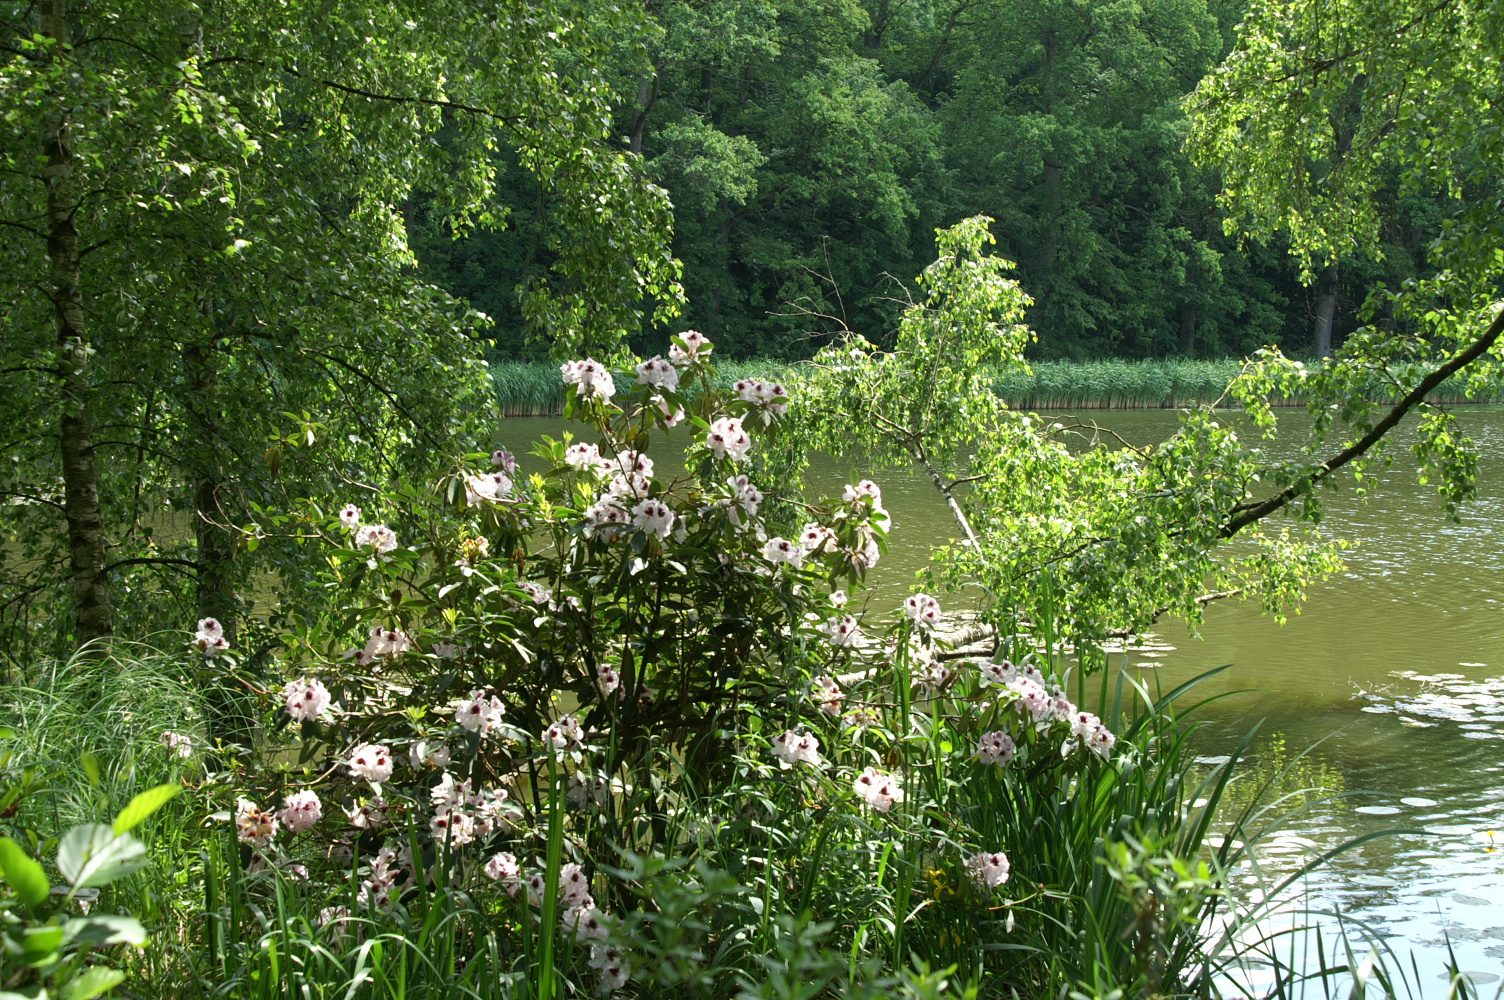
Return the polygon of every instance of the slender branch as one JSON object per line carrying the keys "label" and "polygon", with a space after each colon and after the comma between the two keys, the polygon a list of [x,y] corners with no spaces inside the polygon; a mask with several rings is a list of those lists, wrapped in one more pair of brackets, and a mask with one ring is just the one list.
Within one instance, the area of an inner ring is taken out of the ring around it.
{"label": "slender branch", "polygon": [[186,559],[166,557],[138,557],[117,561],[109,564],[104,568],[107,571],[126,566],[137,565],[164,565],[189,568],[196,572],[202,569],[199,563]]}
{"label": "slender branch", "polygon": [[1448,378],[1487,352],[1504,332],[1504,307],[1500,307],[1492,322],[1478,340],[1426,377],[1364,436],[1279,492],[1231,518],[1220,530],[1222,537],[1231,537],[1243,528],[1281,509],[1297,497],[1307,492],[1342,467],[1365,454],[1387,434],[1413,408],[1424,401],[1427,395]]}

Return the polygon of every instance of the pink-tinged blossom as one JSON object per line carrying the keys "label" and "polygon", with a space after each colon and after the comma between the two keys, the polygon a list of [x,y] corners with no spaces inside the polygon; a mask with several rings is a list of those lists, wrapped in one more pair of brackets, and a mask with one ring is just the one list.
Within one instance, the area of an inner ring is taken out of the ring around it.
{"label": "pink-tinged blossom", "polygon": [[258,849],[265,849],[270,847],[276,835],[278,827],[277,818],[268,810],[263,810],[249,799],[241,798],[237,800],[235,818],[237,838],[240,842],[247,843]]}
{"label": "pink-tinged blossom", "polygon": [[1035,721],[1044,721],[1053,715],[1053,698],[1040,683],[1030,678],[1020,677],[1004,686],[1017,698],[1015,704],[1022,710],[1027,710],[1033,717]]}
{"label": "pink-tinged blossom", "polygon": [[486,863],[483,870],[484,874],[493,881],[501,882],[509,896],[515,896],[520,887],[521,881],[520,877],[521,871],[519,863],[513,854],[505,852],[499,852],[491,857]]}
{"label": "pink-tinged blossom", "polygon": [[843,500],[848,504],[855,506],[870,502],[874,508],[881,509],[881,490],[873,481],[864,479],[855,485],[848,484],[843,491]]}
{"label": "pink-tinged blossom", "polygon": [[712,352],[712,344],[705,335],[695,330],[686,330],[677,337],[683,344],[682,348],[678,342],[671,345],[669,359],[675,366],[684,367]]}
{"label": "pink-tinged blossom", "polygon": [[573,385],[578,396],[583,399],[592,396],[604,402],[609,401],[614,394],[615,388],[613,377],[606,367],[597,361],[588,358],[580,361],[567,362],[561,366],[561,375],[566,385]]}
{"label": "pink-tinged blossom", "polygon": [[171,731],[164,731],[159,738],[168,751],[180,758],[187,759],[192,756],[192,741],[188,736]]}
{"label": "pink-tinged blossom", "polygon": [[936,660],[930,660],[925,666],[914,672],[913,677],[914,682],[927,697],[934,697],[952,683],[957,675],[955,670]]}
{"label": "pink-tinged blossom", "polygon": [[732,497],[729,515],[732,524],[741,526],[743,513],[748,518],[755,518],[764,497],[761,491],[754,486],[746,475],[739,475],[728,478],[727,482]]}
{"label": "pink-tinged blossom", "polygon": [[545,729],[542,735],[542,739],[546,747],[550,747],[555,750],[566,750],[572,745],[577,747],[583,745],[584,732],[578,722],[570,716],[566,715]]}
{"label": "pink-tinged blossom", "polygon": [[364,651],[364,659],[360,661],[368,663],[381,656],[395,656],[407,652],[412,646],[411,638],[405,633],[399,630],[378,628],[373,629]]}
{"label": "pink-tinged blossom", "polygon": [[217,619],[211,618],[206,618],[198,621],[193,643],[206,657],[213,657],[229,649],[229,644],[223,633],[223,627]]}
{"label": "pink-tinged blossom", "polygon": [[397,539],[394,532],[383,524],[361,526],[356,533],[354,539],[354,545],[358,548],[370,547],[377,554],[383,554],[394,550],[397,546]]}
{"label": "pink-tinged blossom", "polygon": [[466,504],[474,506],[483,501],[496,503],[510,499],[514,484],[504,472],[494,472],[477,475],[467,476],[465,481],[466,491]]}
{"label": "pink-tinged blossom", "polygon": [[353,504],[348,504],[339,511],[339,519],[342,525],[347,529],[353,530],[359,527],[362,514],[362,509]]}
{"label": "pink-tinged blossom", "polygon": [[637,383],[655,388],[672,391],[678,389],[679,373],[674,364],[660,356],[655,356],[636,365]]}
{"label": "pink-tinged blossom", "polygon": [[475,838],[475,822],[473,817],[459,809],[439,808],[430,819],[430,833],[434,841],[439,844],[447,843],[456,846],[461,846],[471,843]]}
{"label": "pink-tinged blossom", "polygon": [[846,591],[843,589],[835,591],[830,594],[828,599],[830,604],[836,608],[843,608],[847,605],[849,598]]}
{"label": "pink-tinged blossom", "polygon": [[592,905],[567,909],[560,915],[563,928],[574,932],[575,940],[579,942],[597,940],[602,940],[609,936],[608,916],[596,906]]}
{"label": "pink-tinged blossom", "polygon": [[1099,724],[1082,738],[1086,747],[1104,759],[1109,757],[1117,741],[1116,736],[1103,725]]}
{"label": "pink-tinged blossom", "polygon": [[411,745],[409,756],[411,765],[416,770],[427,768],[441,769],[448,766],[451,760],[451,753],[448,747],[441,743],[424,740],[420,740]]}
{"label": "pink-tinged blossom", "polygon": [[389,847],[382,847],[372,862],[369,879],[363,880],[358,896],[359,903],[385,908],[389,907],[395,896],[396,884],[399,872],[394,863],[398,861],[398,853]]}
{"label": "pink-tinged blossom", "polygon": [[839,648],[852,646],[862,635],[856,617],[849,615],[843,617],[831,619],[823,623],[818,627],[819,631],[825,634],[830,644]]}
{"label": "pink-tinged blossom", "polygon": [[976,755],[983,764],[1004,766],[1010,762],[1016,750],[1014,742],[1010,736],[1002,732],[988,732],[979,739]]}
{"label": "pink-tinged blossom", "polygon": [[515,473],[516,465],[516,459],[506,448],[494,450],[491,454],[492,467],[497,468],[510,475]]}
{"label": "pink-tinged blossom", "polygon": [[287,713],[294,722],[313,721],[320,717],[331,703],[331,696],[328,690],[319,680],[302,679],[288,682],[284,687],[284,702]]}
{"label": "pink-tinged blossom", "polygon": [[630,977],[630,969],[625,956],[620,949],[610,945],[593,944],[589,961],[590,966],[598,970],[600,978],[598,991],[601,996],[607,996],[626,985]]}
{"label": "pink-tinged blossom", "polygon": [[565,795],[566,802],[577,807],[588,805],[602,805],[609,801],[610,791],[610,784],[605,776],[597,774],[585,774],[575,773],[570,775],[568,789]]}
{"label": "pink-tinged blossom", "polygon": [[621,534],[621,530],[630,524],[631,516],[615,497],[605,496],[584,511],[585,527],[587,531],[603,541],[612,542]]}
{"label": "pink-tinged blossom", "polygon": [[277,815],[283,825],[293,834],[306,831],[316,825],[322,817],[323,810],[321,801],[315,791],[304,789],[284,798],[283,806]]}
{"label": "pink-tinged blossom", "polygon": [[814,678],[811,683],[811,695],[822,712],[833,717],[839,714],[841,710],[841,705],[846,696],[836,682],[823,675]]}
{"label": "pink-tinged blossom", "polygon": [[812,734],[799,734],[792,730],[788,730],[773,739],[772,744],[772,752],[778,758],[782,769],[789,769],[801,762],[817,768],[821,765],[818,739]]}
{"label": "pink-tinged blossom", "polygon": [[432,652],[435,657],[442,660],[457,658],[469,648],[465,645],[444,641],[440,641],[433,644]]}
{"label": "pink-tinged blossom", "polygon": [[431,804],[438,809],[453,809],[465,806],[471,798],[471,780],[467,778],[461,782],[457,782],[452,774],[446,772],[441,775],[440,782],[431,788],[429,794]]}
{"label": "pink-tinged blossom", "polygon": [[648,499],[640,502],[632,508],[632,524],[646,533],[660,540],[665,539],[672,530],[676,515],[661,501],[654,499]]}
{"label": "pink-tinged blossom", "polygon": [[712,422],[705,442],[717,459],[727,458],[735,462],[745,461],[752,441],[743,428],[741,419],[734,417],[723,417]]}
{"label": "pink-tinged blossom", "polygon": [[802,565],[805,551],[796,543],[777,536],[768,540],[763,546],[761,551],[764,558],[775,565],[786,563],[796,569]]}
{"label": "pink-tinged blossom", "polygon": [[352,750],[347,764],[352,776],[379,783],[389,780],[393,771],[393,760],[387,746],[375,744],[362,744]]}
{"label": "pink-tinged blossom", "polygon": [[860,707],[846,712],[842,717],[843,723],[848,727],[859,731],[873,728],[881,722],[881,716],[877,709],[867,707]]}
{"label": "pink-tinged blossom", "polygon": [[735,382],[733,388],[741,400],[766,409],[775,415],[782,415],[787,411],[788,392],[783,385],[776,383],[766,383],[753,379],[745,379]]}
{"label": "pink-tinged blossom", "polygon": [[917,624],[928,629],[933,629],[941,623],[943,616],[938,600],[931,596],[923,594],[915,594],[905,600],[905,612],[908,617]]}
{"label": "pink-tinged blossom", "polygon": [[979,682],[982,687],[1007,685],[1017,678],[1018,674],[1017,668],[1009,661],[996,662],[989,659],[985,659],[978,662]]}
{"label": "pink-tinged blossom", "polygon": [[497,695],[486,696],[485,690],[477,689],[471,691],[468,698],[457,703],[455,709],[456,722],[468,731],[477,733],[483,737],[494,734],[500,727],[506,708]]}
{"label": "pink-tinged blossom", "polygon": [[1010,867],[1008,860],[1002,852],[993,853],[983,852],[972,856],[966,863],[968,873],[981,889],[990,891],[1006,883],[1009,879]]}
{"label": "pink-tinged blossom", "polygon": [[562,866],[559,877],[558,892],[561,909],[565,909],[594,906],[593,900],[589,892],[589,880],[584,876],[580,864],[568,863]]}
{"label": "pink-tinged blossom", "polygon": [[853,782],[853,790],[871,807],[877,812],[885,814],[890,811],[893,805],[904,801],[904,792],[894,777],[869,766]]}
{"label": "pink-tinged blossom", "polygon": [[604,697],[608,697],[620,689],[621,681],[619,673],[611,664],[602,663],[597,665],[597,677]]}

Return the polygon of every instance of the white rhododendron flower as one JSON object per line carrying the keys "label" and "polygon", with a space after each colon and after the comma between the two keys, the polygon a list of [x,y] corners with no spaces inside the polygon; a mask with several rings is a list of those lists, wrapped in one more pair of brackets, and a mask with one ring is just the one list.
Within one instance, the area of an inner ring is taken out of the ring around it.
{"label": "white rhododendron flower", "polygon": [[256,848],[264,849],[270,847],[276,835],[278,827],[278,820],[270,811],[264,810],[249,800],[242,797],[237,800],[235,819],[237,838],[240,842],[247,843]]}
{"label": "white rhododendron flower", "polygon": [[468,698],[457,703],[455,707],[456,722],[469,731],[485,736],[490,735],[499,729],[506,708],[497,695],[492,695],[488,698],[484,690],[476,689],[471,691]]}
{"label": "white rhododendron flower", "polygon": [[501,502],[510,498],[513,488],[513,481],[504,472],[494,472],[478,475],[467,476],[465,481],[467,505],[474,506],[483,501],[492,502]]}
{"label": "white rhododendron flower", "polygon": [[790,769],[798,763],[804,763],[817,768],[821,765],[818,739],[812,734],[799,734],[792,730],[788,730],[773,739],[772,744],[772,751],[779,760],[782,769]]}
{"label": "white rhododendron flower", "polygon": [[575,806],[602,805],[609,801],[610,793],[610,782],[604,775],[572,773],[569,777],[569,782],[565,797],[566,802]]}
{"label": "white rhododendron flower", "polygon": [[913,675],[913,681],[927,697],[933,697],[950,685],[957,675],[956,671],[937,660],[930,660],[925,666],[915,671]]}
{"label": "white rhododendron flower", "polygon": [[420,740],[411,745],[409,756],[411,765],[416,771],[425,768],[433,768],[437,769],[447,767],[451,760],[450,750],[444,744],[425,740]]}
{"label": "white rhododendron flower", "polygon": [[833,607],[842,608],[846,606],[849,600],[847,592],[843,589],[832,592],[829,596],[828,600]]}
{"label": "white rhododendron flower", "polygon": [[806,554],[813,554],[819,552],[828,545],[833,549],[836,544],[836,537],[834,532],[830,529],[820,525],[811,523],[804,526],[799,537],[800,546]]}
{"label": "white rhododendron flower", "polygon": [[439,659],[450,659],[457,658],[469,648],[464,645],[445,641],[438,641],[432,647],[432,654]]}
{"label": "white rhododendron flower", "polygon": [[362,509],[353,504],[348,504],[339,511],[339,519],[344,527],[352,530],[359,527],[362,514]]}
{"label": "white rhododendron flower", "polygon": [[814,678],[811,683],[811,695],[818,702],[820,710],[829,716],[837,716],[840,712],[842,703],[846,696],[836,682],[825,676],[821,675]]}
{"label": "white rhododendron flower", "polygon": [[671,345],[669,359],[675,365],[681,367],[689,365],[693,361],[701,359],[712,351],[712,346],[707,337],[698,331],[688,330],[679,335],[678,339],[685,345],[681,347],[677,343]]}
{"label": "white rhododendron flower", "polygon": [[313,721],[322,715],[331,702],[331,694],[320,681],[305,679],[290,681],[284,686],[284,701],[287,714],[295,721]]}
{"label": "white rhododendron flower", "polygon": [[463,846],[474,841],[476,834],[474,817],[460,809],[453,809],[440,807],[430,819],[430,833],[436,843],[442,844],[447,843],[454,846]]}
{"label": "white rhododendron flower", "polygon": [[927,628],[932,629],[939,625],[943,618],[938,600],[928,595],[922,594],[915,594],[905,600],[905,612],[908,617],[917,624]]}
{"label": "white rhododendron flower", "polygon": [[579,746],[583,744],[584,733],[578,722],[567,714],[543,731],[542,738],[545,746],[557,750],[567,749],[570,745]]}
{"label": "white rhododendron flower", "polygon": [[1005,685],[1006,689],[1016,696],[1015,704],[1022,710],[1027,710],[1037,722],[1053,718],[1054,708],[1054,699],[1041,683],[1029,677],[1019,677]]}
{"label": "white rhododendron flower", "polygon": [[491,857],[484,866],[483,871],[486,876],[494,881],[502,882],[508,894],[515,896],[521,884],[519,863],[515,856],[506,852],[499,852]]}
{"label": "white rhododendron flower", "polygon": [[515,473],[516,465],[516,459],[506,448],[494,450],[491,454],[491,462],[493,467],[501,469],[505,473],[511,474]]}
{"label": "white rhododendron flower", "polygon": [[412,639],[404,632],[377,627],[373,629],[367,644],[357,658],[358,662],[369,663],[382,656],[395,656],[407,652],[412,646]]}
{"label": "white rhododendron flower", "polygon": [[284,798],[283,807],[277,814],[283,826],[293,833],[299,833],[310,829],[319,822],[323,815],[322,802],[313,790],[305,789]]}
{"label": "white rhododendron flower", "polygon": [[787,411],[788,393],[783,385],[776,383],[766,383],[753,379],[742,379],[733,384],[733,388],[740,400],[765,408],[775,415],[782,415]]}
{"label": "white rhododendron flower", "polygon": [[345,811],[351,826],[361,829],[376,829],[387,824],[386,801],[378,795]]}
{"label": "white rhododendron flower", "polygon": [[983,735],[979,740],[976,755],[982,763],[1002,766],[1007,764],[1013,757],[1016,749],[1013,739],[1004,732],[990,732]]}
{"label": "white rhododendron flower", "polygon": [[989,659],[978,661],[979,681],[982,687],[1007,685],[1017,678],[1018,674],[1017,668],[1010,661],[995,662]]}
{"label": "white rhododendron flower", "polygon": [[864,479],[855,485],[848,484],[843,491],[843,501],[852,505],[858,505],[870,501],[873,507],[881,510],[881,490],[873,481]]}
{"label": "white rhododendron flower", "polygon": [[966,863],[968,872],[979,886],[989,891],[1002,885],[1008,881],[1010,870],[1008,859],[1002,852],[993,853],[981,852],[969,858]]}
{"label": "white rhododendron flower", "polygon": [[171,731],[163,731],[159,738],[168,751],[180,758],[187,759],[192,756],[192,740],[187,736]]}
{"label": "white rhododendron flower", "polygon": [[561,367],[561,374],[565,384],[574,386],[577,394],[581,399],[593,397],[605,402],[610,400],[615,390],[615,384],[611,374],[605,366],[595,360],[587,358],[583,360],[564,363]]}
{"label": "white rhododendron flower", "polygon": [[829,642],[835,647],[850,647],[861,637],[861,631],[855,617],[848,615],[840,618],[831,619],[819,625],[818,630],[826,635]]}
{"label": "white rhododendron flower", "polygon": [[393,769],[393,760],[387,747],[379,744],[362,744],[352,750],[347,764],[352,776],[374,782],[383,782],[390,779]]}
{"label": "white rhododendron flower", "polygon": [[755,518],[765,496],[751,483],[746,475],[739,475],[728,478],[727,483],[731,493],[731,505],[728,513],[732,524],[741,526],[743,513],[748,518]]}
{"label": "white rhododendron flower", "polygon": [[622,951],[614,946],[598,944],[593,944],[589,961],[590,966],[598,970],[600,978],[599,993],[603,996],[607,996],[626,985],[630,977],[630,968]]}
{"label": "white rhododendron flower", "polygon": [[354,539],[354,545],[358,548],[368,547],[373,549],[375,553],[382,554],[392,551],[397,547],[397,540],[394,532],[383,524],[361,526],[356,533]]}
{"label": "white rhododendron flower", "polygon": [[786,563],[797,569],[803,564],[804,550],[796,543],[779,537],[775,537],[768,540],[764,545],[761,551],[764,558],[776,565]]}
{"label": "white rhododendron flower", "polygon": [[520,581],[517,585],[529,598],[536,605],[548,605],[552,603],[553,595],[551,590],[533,581]]}
{"label": "white rhododendron flower", "polygon": [[878,813],[888,813],[893,805],[904,801],[904,792],[894,777],[869,766],[853,782],[853,791]]}
{"label": "white rhododendron flower", "polygon": [[613,541],[619,536],[620,530],[630,524],[631,516],[615,497],[607,496],[599,500],[584,512],[586,530],[604,541]]}
{"label": "white rhododendron flower", "polygon": [[194,645],[206,656],[211,658],[229,649],[229,644],[223,633],[223,627],[219,621],[211,617],[199,620],[193,641]]}
{"label": "white rhododendron flower", "polygon": [[660,389],[676,390],[679,383],[679,373],[674,364],[660,356],[659,355],[635,365],[638,384],[645,385]]}
{"label": "white rhododendron flower", "polygon": [[666,538],[672,530],[675,518],[674,514],[661,500],[648,499],[640,502],[632,508],[632,524],[647,533],[661,540]]}
{"label": "white rhododendron flower", "polygon": [[739,462],[745,461],[752,441],[743,428],[741,418],[723,417],[712,422],[705,442],[716,458],[728,458],[732,461]]}
{"label": "white rhododendron flower", "polygon": [[566,464],[573,468],[598,472],[602,470],[602,458],[597,445],[582,442],[573,444],[567,447],[564,454],[564,460]]}
{"label": "white rhododendron flower", "polygon": [[363,881],[357,898],[360,903],[384,908],[390,906],[396,894],[396,884],[399,872],[394,865],[398,860],[399,854],[390,847],[382,847],[372,862],[370,868],[370,877]]}

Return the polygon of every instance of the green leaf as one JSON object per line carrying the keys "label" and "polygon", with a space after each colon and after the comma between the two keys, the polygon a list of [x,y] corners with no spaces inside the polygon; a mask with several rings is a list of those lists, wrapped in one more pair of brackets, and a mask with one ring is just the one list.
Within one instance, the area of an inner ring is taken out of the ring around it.
{"label": "green leaf", "polygon": [[56,960],[56,954],[63,941],[64,929],[60,926],[50,925],[26,928],[22,933],[20,942],[21,952],[20,958],[23,964],[34,966],[46,965]]}
{"label": "green leaf", "polygon": [[80,755],[80,764],[93,788],[98,788],[101,783],[101,776],[97,760],[92,753],[85,752]]}
{"label": "green leaf", "polygon": [[116,835],[127,833],[181,792],[181,786],[176,784],[163,784],[150,789],[135,796],[116,818],[113,825],[113,830]]}
{"label": "green leaf", "polygon": [[39,906],[47,897],[50,887],[40,864],[29,856],[19,844],[10,838],[0,838],[0,873],[25,905],[32,908]]}
{"label": "green leaf", "polygon": [[82,824],[70,830],[63,838],[58,851],[58,868],[75,889],[86,886],[101,886],[140,869],[146,865],[145,848],[138,840],[128,835],[117,836],[111,827],[98,824]]}
{"label": "green leaf", "polygon": [[124,972],[105,966],[92,966],[70,982],[66,996],[70,1000],[88,1000],[113,988],[126,978]]}
{"label": "green leaf", "polygon": [[147,938],[146,930],[136,918],[109,914],[100,914],[92,916],[71,919],[64,924],[65,940],[93,946],[124,944],[140,947],[145,945]]}

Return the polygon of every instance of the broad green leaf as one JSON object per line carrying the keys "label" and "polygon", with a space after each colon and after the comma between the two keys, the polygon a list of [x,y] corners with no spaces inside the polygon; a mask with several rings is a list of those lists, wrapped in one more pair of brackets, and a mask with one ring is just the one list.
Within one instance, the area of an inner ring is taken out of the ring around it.
{"label": "broad green leaf", "polygon": [[67,1000],[88,1000],[109,990],[127,978],[122,971],[104,966],[92,966],[71,981],[66,994]]}
{"label": "broad green leaf", "polygon": [[176,784],[163,784],[136,795],[114,820],[113,829],[117,835],[127,833],[181,792],[181,786]]}
{"label": "broad green leaf", "polygon": [[64,930],[61,926],[45,925],[25,929],[22,933],[20,941],[21,952],[20,959],[23,964],[34,966],[47,964],[55,960],[57,950],[63,942]]}
{"label": "broad green leaf", "polygon": [[124,944],[140,947],[146,943],[147,936],[144,928],[136,918],[109,914],[101,914],[88,917],[74,918],[64,924],[65,940],[93,946]]}
{"label": "broad green leaf", "polygon": [[146,864],[144,845],[129,835],[117,835],[111,827],[98,824],[80,824],[67,833],[59,846],[58,859],[59,869],[72,887],[101,886],[140,869]]}
{"label": "broad green leaf", "polygon": [[41,865],[29,856],[20,845],[10,838],[0,838],[0,874],[27,907],[38,907],[47,897],[50,887]]}
{"label": "broad green leaf", "polygon": [[48,1000],[48,993],[44,988],[38,987],[33,987],[27,992],[22,993],[20,992],[0,991],[0,1000]]}

